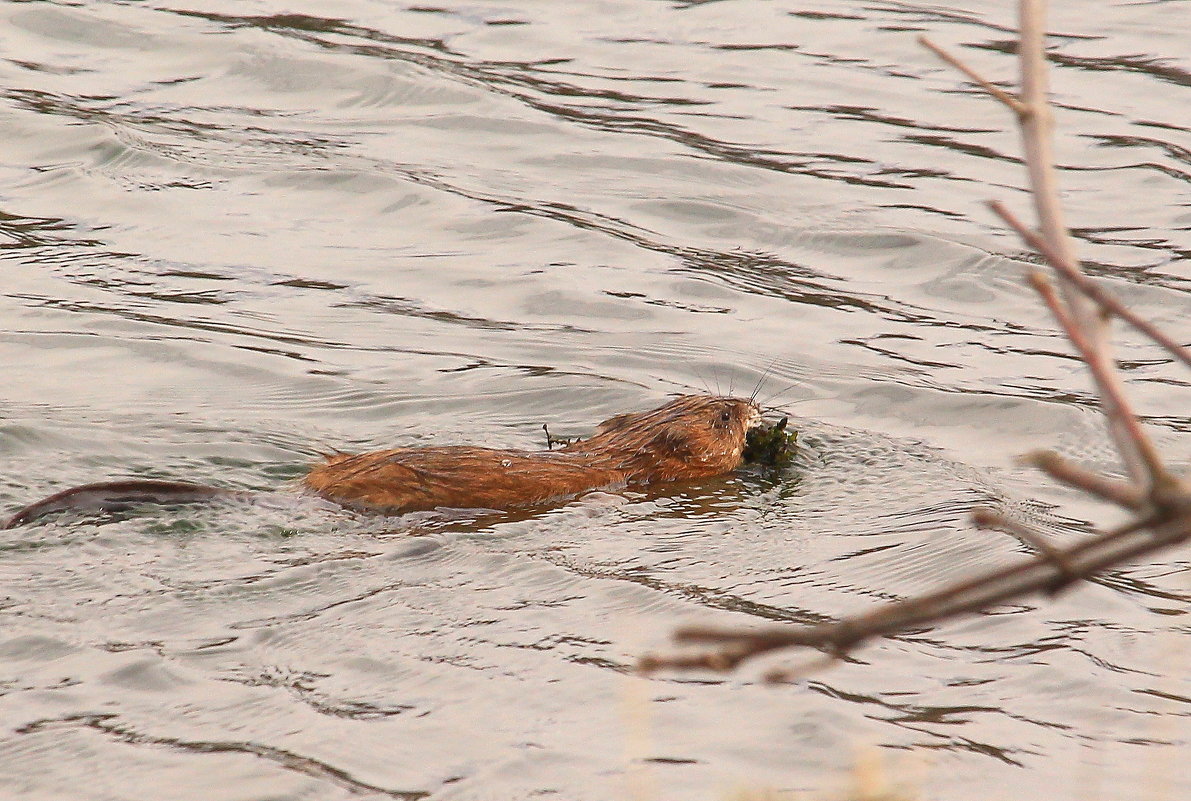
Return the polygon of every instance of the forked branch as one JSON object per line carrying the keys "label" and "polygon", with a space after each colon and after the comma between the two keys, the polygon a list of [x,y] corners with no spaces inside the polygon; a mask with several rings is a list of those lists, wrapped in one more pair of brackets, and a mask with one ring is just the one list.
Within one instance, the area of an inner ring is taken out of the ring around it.
{"label": "forked branch", "polygon": [[991,206],[1056,272],[1058,290],[1038,272],[1028,276],[1091,373],[1114,444],[1128,475],[1128,481],[1099,475],[1047,452],[1029,455],[1027,461],[1057,480],[1127,511],[1132,516],[1125,524],[1064,548],[1053,547],[1032,529],[988,510],[975,510],[975,524],[1004,530],[1031,544],[1039,552],[1026,562],[984,573],[928,593],[832,623],[809,626],[775,626],[750,630],[709,627],[687,627],[675,633],[675,640],[708,648],[696,654],[646,657],[640,664],[642,670],[693,668],[728,670],[753,657],[791,647],[814,648],[839,658],[867,640],[933,624],[1038,593],[1053,594],[1080,580],[1191,540],[1191,487],[1167,468],[1132,409],[1112,357],[1107,335],[1107,319],[1114,315],[1126,321],[1190,367],[1188,350],[1129,310],[1081,271],[1062,215],[1051,148],[1051,112],[1047,97],[1042,0],[1019,0],[1021,96],[1001,90],[955,56],[921,36],[919,41],[1015,112],[1020,127],[1038,223],[1035,231],[997,202]]}
{"label": "forked branch", "polygon": [[1022,564],[987,573],[928,594],[905,600],[836,622],[810,626],[774,626],[756,629],[693,626],[680,629],[673,635],[678,643],[715,646],[711,650],[689,655],[649,656],[640,661],[639,669],[648,672],[664,669],[701,668],[726,671],[749,659],[780,649],[803,647],[818,649],[840,658],[871,638],[891,635],[926,626],[1040,592],[1054,594],[1074,582],[1191,539],[1191,514],[1184,514],[1163,522],[1151,517],[1098,536],[1075,547],[1043,553]]}
{"label": "forked branch", "polygon": [[1000,201],[988,201],[989,208],[1019,234],[1026,243],[1045,257],[1048,264],[1106,312],[1123,320],[1166,350],[1185,365],[1191,368],[1191,350],[1181,345],[1155,325],[1136,314],[1110,292],[1083,273],[1077,265],[1062,258],[1037,231],[1028,227]]}

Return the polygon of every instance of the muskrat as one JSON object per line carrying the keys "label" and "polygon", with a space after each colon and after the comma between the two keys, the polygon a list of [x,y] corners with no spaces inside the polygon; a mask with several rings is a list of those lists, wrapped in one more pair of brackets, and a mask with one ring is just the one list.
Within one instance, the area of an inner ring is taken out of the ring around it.
{"label": "muskrat", "polygon": [[[761,426],[761,409],[750,399],[708,395],[684,395],[648,412],[622,414],[601,423],[591,437],[545,451],[506,450],[467,446],[408,447],[354,454],[337,453],[325,456],[325,462],[314,466],[301,482],[301,489],[350,509],[387,514],[429,510],[443,507],[506,510],[571,496],[587,491],[710,477],[730,472],[741,465],[748,432]],[[251,499],[255,493],[169,480],[121,480],[89,484],[67,489],[16,512],[3,527],[12,528],[53,512],[68,510],[116,510],[143,503],[178,504],[227,499]]]}

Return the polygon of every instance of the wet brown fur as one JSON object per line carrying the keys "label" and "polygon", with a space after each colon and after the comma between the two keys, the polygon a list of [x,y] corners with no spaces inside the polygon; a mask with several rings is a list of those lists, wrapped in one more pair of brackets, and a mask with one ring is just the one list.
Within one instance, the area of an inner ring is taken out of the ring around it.
{"label": "wet brown fur", "polygon": [[593,489],[702,478],[726,473],[740,466],[747,430],[761,419],[759,411],[750,400],[706,395],[681,396],[652,411],[615,416],[601,424],[593,436],[557,450],[537,451],[504,450],[464,446],[401,448],[354,455],[336,454],[312,469],[302,482],[306,488],[323,497],[346,506],[390,513],[433,509],[439,507],[505,509],[527,506]]}
{"label": "wet brown fur", "polygon": [[[593,436],[557,450],[536,451],[504,450],[465,446],[402,448],[358,454],[334,454],[312,469],[303,481],[304,489],[346,507],[387,514],[434,509],[438,507],[512,509],[601,488],[703,478],[729,472],[740,465],[748,429],[760,422],[760,410],[751,400],[705,395],[681,396],[652,411],[615,416],[601,424]],[[141,503],[192,503],[223,499],[251,499],[252,493],[175,481],[151,480],[120,480],[72,487],[17,511],[2,527],[13,528],[50,513],[69,510],[120,510]]]}

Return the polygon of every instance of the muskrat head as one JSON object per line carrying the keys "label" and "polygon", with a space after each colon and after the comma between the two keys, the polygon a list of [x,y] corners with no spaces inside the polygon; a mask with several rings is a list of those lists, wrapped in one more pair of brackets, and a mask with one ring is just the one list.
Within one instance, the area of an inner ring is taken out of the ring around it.
{"label": "muskrat head", "polygon": [[614,460],[619,469],[625,470],[629,482],[647,482],[711,476],[726,473],[740,466],[748,430],[761,422],[760,409],[752,400],[708,395],[688,395],[678,397],[652,411],[617,416],[602,423],[594,437],[567,448]]}

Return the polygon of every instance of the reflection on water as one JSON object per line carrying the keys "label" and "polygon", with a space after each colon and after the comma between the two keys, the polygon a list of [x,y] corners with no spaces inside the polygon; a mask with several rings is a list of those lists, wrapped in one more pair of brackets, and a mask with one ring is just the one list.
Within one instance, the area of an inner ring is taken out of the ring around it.
{"label": "reflection on water", "polygon": [[[680,622],[825,621],[1020,557],[1025,546],[967,525],[970,506],[989,505],[1070,541],[1112,514],[1015,466],[1013,455],[1049,443],[1099,469],[1114,470],[1080,366],[1020,280],[1022,251],[981,205],[990,197],[1025,206],[1016,137],[1002,111],[912,43],[924,31],[995,77],[1011,76],[1011,9],[896,3],[685,3],[426,5],[403,8],[362,0],[328,10],[277,6],[8,3],[0,87],[3,394],[0,399],[1,504],[10,509],[62,487],[112,476],[161,476],[282,493],[320,451],[465,442],[538,449],[544,435],[583,436],[596,421],[696,388],[759,394],[797,419],[803,448],[794,467],[636,493],[601,493],[527,514],[379,519],[289,503],[155,510],[104,518],[65,517],[8,533],[0,543],[0,776],[20,797],[143,798],[147,787],[171,787],[178,797],[619,798],[652,781],[654,798],[720,798],[740,784],[806,791],[837,786],[864,745],[907,756],[928,797],[1184,798],[1188,692],[1181,674],[1188,583],[1178,555],[1119,570],[1078,591],[875,643],[851,661],[788,688],[762,686],[754,675],[630,679],[630,666]],[[1054,10],[1052,53],[1064,195],[1088,267],[1130,304],[1178,336],[1188,330],[1188,157],[1186,21],[1158,2],[1084,12],[1076,3]],[[1164,356],[1126,334],[1119,348],[1132,391],[1176,465],[1191,462],[1185,379]]]}

